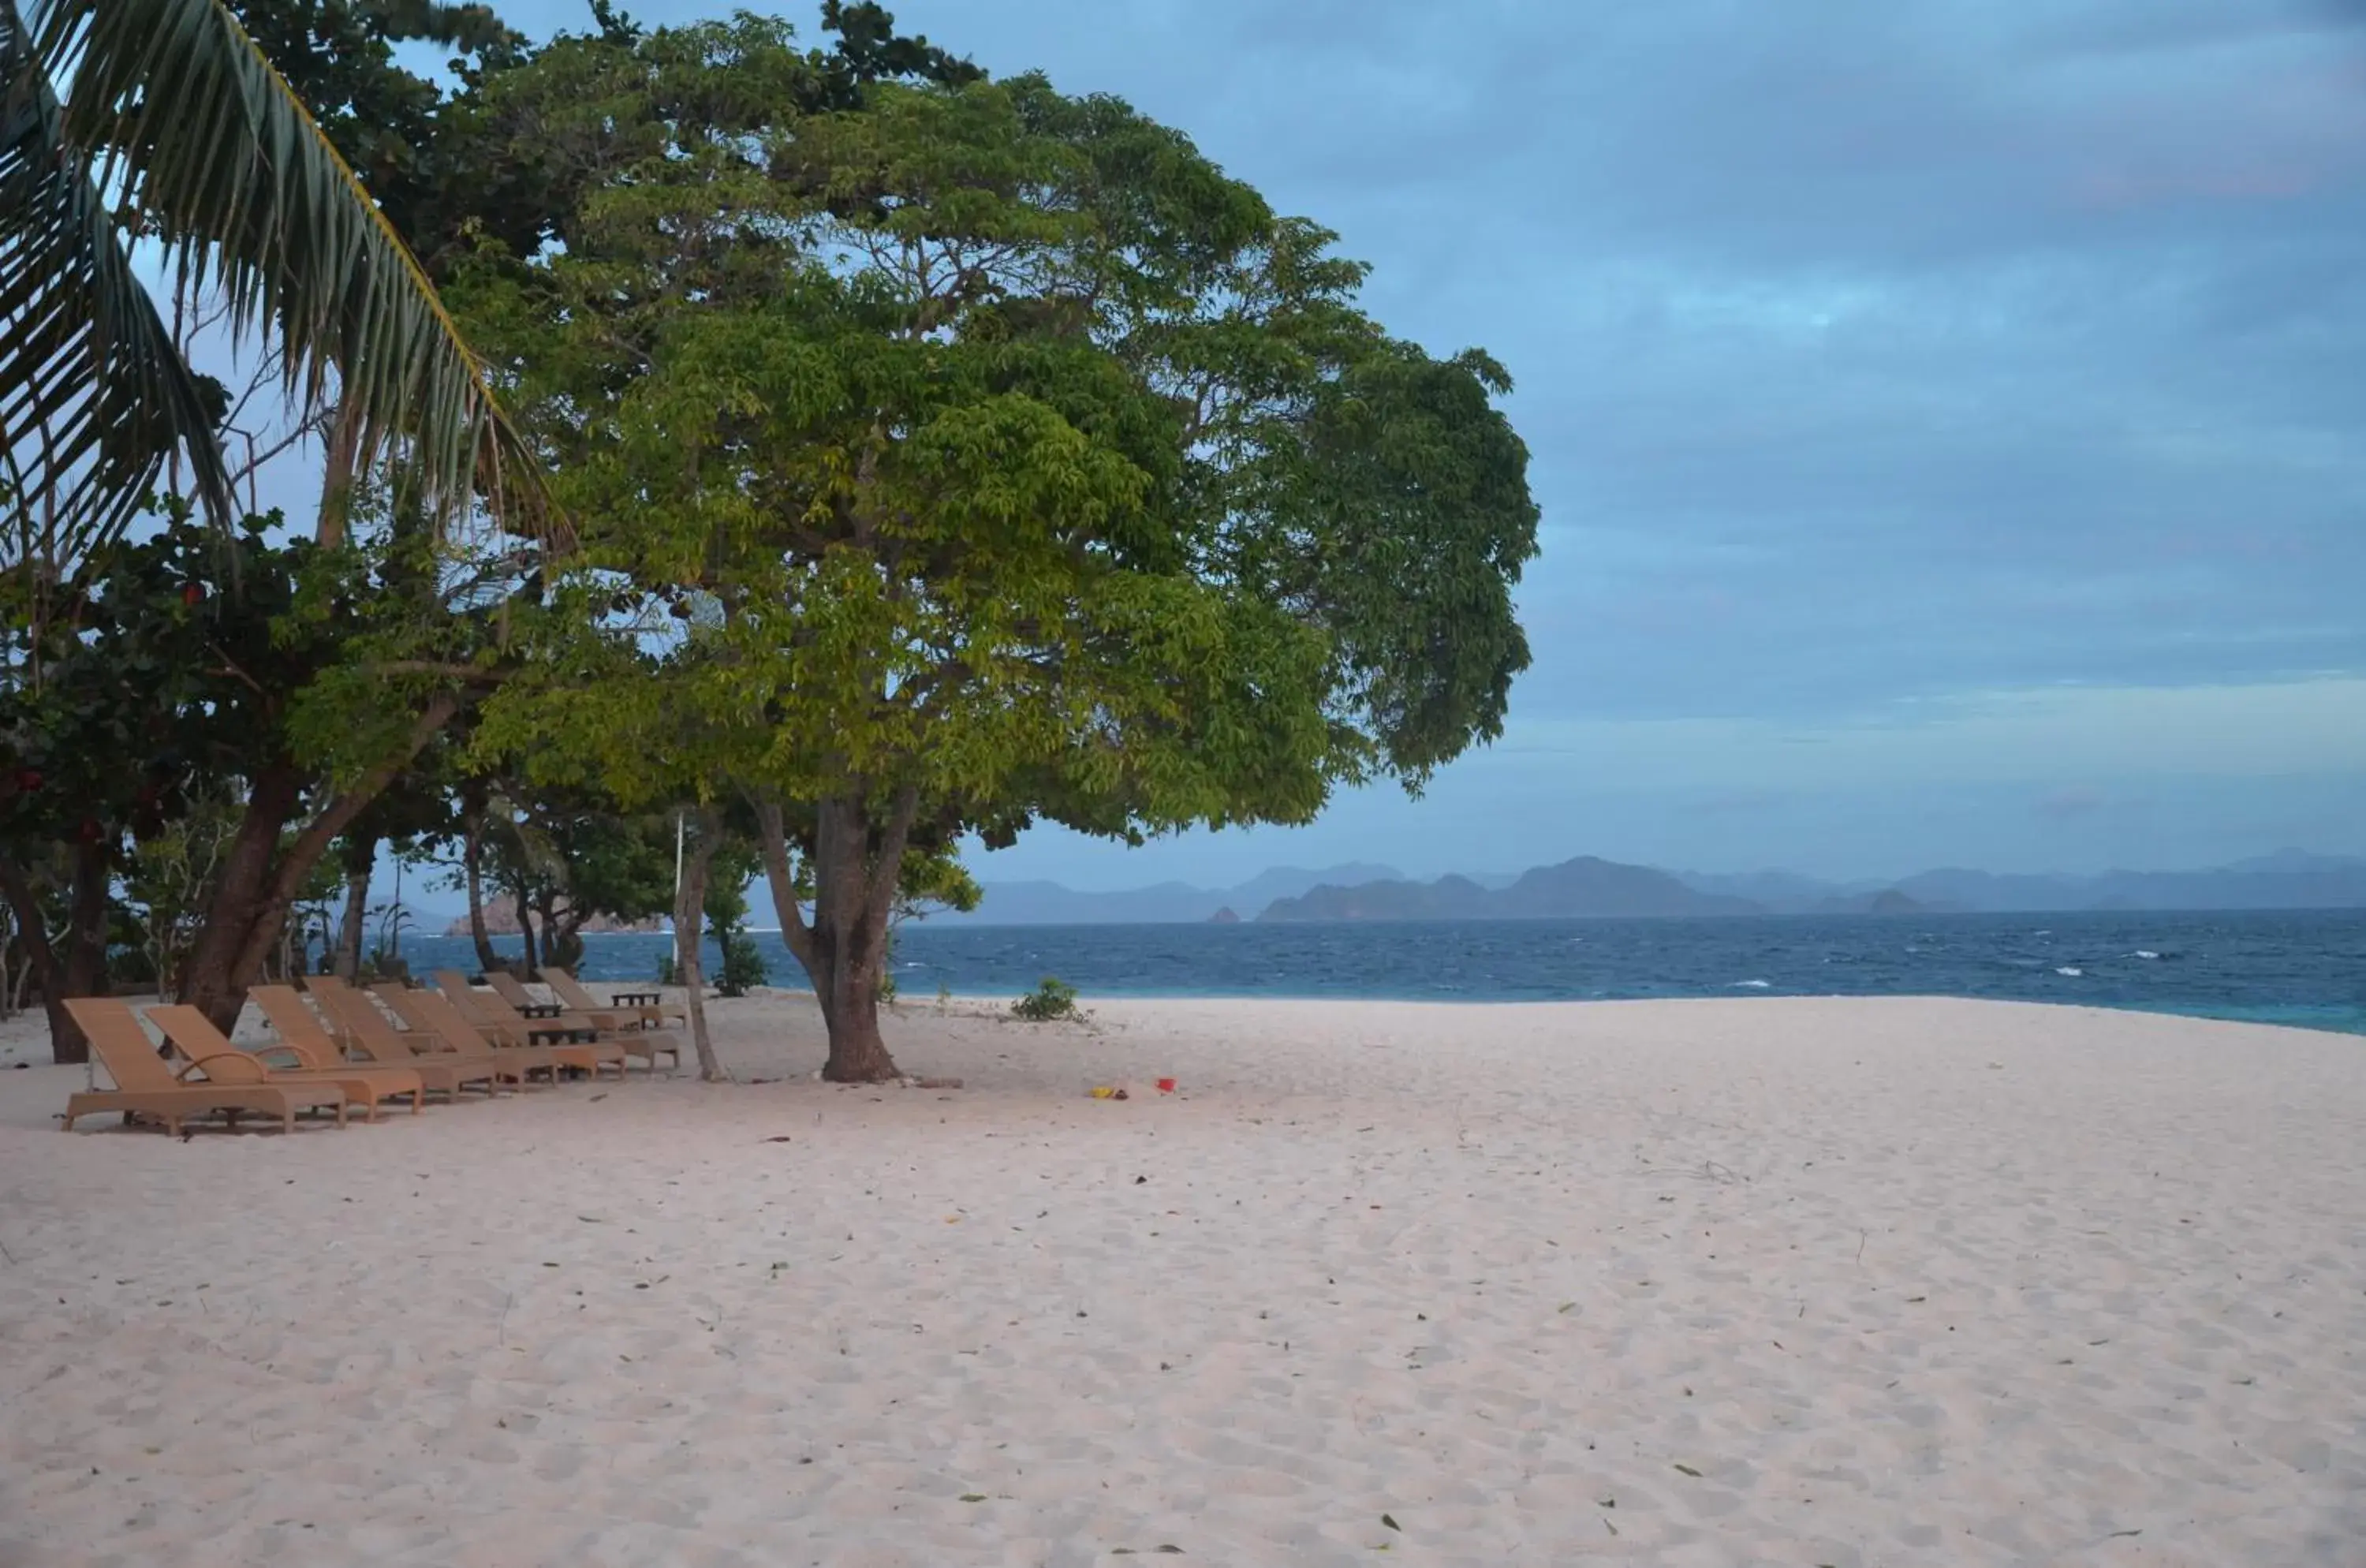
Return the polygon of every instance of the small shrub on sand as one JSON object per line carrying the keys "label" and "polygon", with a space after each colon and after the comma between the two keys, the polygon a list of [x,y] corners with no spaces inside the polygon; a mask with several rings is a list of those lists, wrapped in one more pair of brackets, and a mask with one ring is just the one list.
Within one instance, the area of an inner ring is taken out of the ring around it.
{"label": "small shrub on sand", "polygon": [[1073,1020],[1080,1016],[1076,1005],[1077,993],[1075,987],[1053,976],[1044,976],[1035,991],[1016,998],[1011,1007],[1012,1014],[1020,1020],[1036,1022]]}

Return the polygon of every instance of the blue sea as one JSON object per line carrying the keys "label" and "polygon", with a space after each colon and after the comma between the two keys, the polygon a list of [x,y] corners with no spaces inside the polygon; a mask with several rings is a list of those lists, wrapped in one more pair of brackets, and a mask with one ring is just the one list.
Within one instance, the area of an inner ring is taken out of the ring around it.
{"label": "blue sea", "polygon": [[[904,925],[896,938],[895,976],[903,997],[1018,995],[1053,975],[1092,997],[1347,997],[1419,1000],[1514,1001],[1693,997],[1944,995],[2125,1008],[2366,1033],[2366,911],[1869,916],[1400,923],[1042,926]],[[637,934],[587,937],[586,976],[605,980],[648,979],[672,939]],[[413,968],[476,965],[465,939],[432,938],[405,942]],[[802,987],[804,977],[772,932],[756,933],[774,984]]]}

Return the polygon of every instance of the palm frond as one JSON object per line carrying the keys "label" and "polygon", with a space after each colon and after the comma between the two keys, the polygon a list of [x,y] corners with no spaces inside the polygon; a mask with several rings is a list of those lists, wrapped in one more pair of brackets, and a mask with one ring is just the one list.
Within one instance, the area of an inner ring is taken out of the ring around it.
{"label": "palm frond", "polygon": [[0,0],[0,446],[22,516],[15,546],[54,561],[69,561],[121,531],[176,447],[186,452],[197,494],[218,516],[231,510],[231,485],[213,428],[217,397],[191,373],[148,292],[130,268],[125,242],[84,158],[67,140],[61,106],[15,0]]}
{"label": "palm frond", "polygon": [[282,348],[289,389],[310,410],[333,399],[354,429],[353,470],[357,476],[399,441],[402,473],[440,517],[478,495],[497,513],[535,507],[541,491],[532,457],[490,396],[485,367],[466,343],[414,256],[285,80],[219,0],[47,0],[36,46],[54,74],[73,66],[63,118],[68,138],[95,155],[99,187],[122,190],[130,207],[174,260],[182,289],[226,298],[236,329],[267,322]]}

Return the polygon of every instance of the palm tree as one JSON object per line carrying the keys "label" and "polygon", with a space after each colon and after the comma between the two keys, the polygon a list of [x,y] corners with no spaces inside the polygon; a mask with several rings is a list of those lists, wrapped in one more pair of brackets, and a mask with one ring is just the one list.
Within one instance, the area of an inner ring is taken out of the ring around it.
{"label": "palm tree", "polygon": [[499,510],[507,491],[535,492],[530,460],[488,390],[486,374],[410,251],[283,77],[220,0],[0,0],[0,480],[22,515],[15,538],[0,538],[0,565],[34,557],[64,566],[121,530],[175,454],[185,458],[193,493],[219,517],[233,510],[228,468],[215,433],[220,394],[186,365],[157,300],[130,263],[133,241],[153,244],[179,297],[220,299],[235,330],[271,333],[290,393],[309,414],[334,400],[340,427],[329,482],[338,485],[398,449],[409,479],[442,515],[476,495]]}

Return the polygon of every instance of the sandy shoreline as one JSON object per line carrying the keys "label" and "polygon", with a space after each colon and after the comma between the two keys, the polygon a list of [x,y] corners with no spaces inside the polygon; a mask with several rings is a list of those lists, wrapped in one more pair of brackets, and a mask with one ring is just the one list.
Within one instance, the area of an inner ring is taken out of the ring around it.
{"label": "sandy shoreline", "polygon": [[[1518,1005],[1216,1001],[1107,1002],[1091,1032],[907,1008],[889,1037],[907,1070],[964,1077],[961,1092],[826,1088],[810,1006],[781,994],[714,1008],[736,1087],[636,1079],[290,1137],[56,1133],[77,1068],[0,1074],[0,1564],[1089,1564],[1167,1545],[1219,1563],[1436,1562],[2356,1564],[2366,1514],[2366,1043],[2341,1036],[2089,1010],[1905,999]],[[1090,1085],[1122,1080],[1134,1099],[1092,1101]]]}

